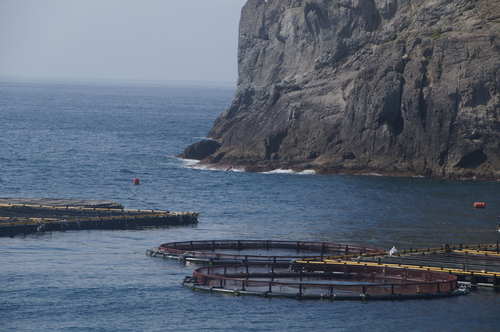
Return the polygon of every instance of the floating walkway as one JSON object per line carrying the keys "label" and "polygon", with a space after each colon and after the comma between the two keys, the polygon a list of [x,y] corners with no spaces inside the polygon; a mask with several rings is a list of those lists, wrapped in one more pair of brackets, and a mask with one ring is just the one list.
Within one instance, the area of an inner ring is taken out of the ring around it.
{"label": "floating walkway", "polygon": [[345,300],[396,300],[452,297],[466,294],[466,289],[460,286],[456,275],[447,271],[438,271],[402,266],[392,266],[376,263],[362,263],[353,259],[384,257],[390,254],[377,248],[354,245],[317,242],[285,241],[263,241],[217,240],[215,241],[192,241],[167,243],[147,251],[146,255],[208,265],[196,269],[191,276],[186,277],[182,284],[190,289],[238,295],[256,295],[266,297],[287,297],[300,299]]}
{"label": "floating walkway", "polygon": [[[88,229],[134,229],[152,226],[167,226],[197,224],[198,220],[198,212],[179,212],[125,209],[117,203],[104,201],[74,200],[50,200],[54,205],[46,205],[24,204],[21,198],[15,198],[11,204],[8,199],[0,199],[0,236],[14,236],[20,234],[27,234],[43,232]],[[25,203],[44,202],[48,199],[25,199]]]}
{"label": "floating walkway", "polygon": [[334,256],[320,260],[313,258],[308,258],[297,263],[308,265],[315,264],[319,265],[326,264],[337,264],[373,266],[402,267],[411,269],[449,273],[456,276],[458,281],[476,287],[500,287],[500,249],[498,244],[491,244],[467,245],[452,246],[446,245],[438,248],[416,249],[405,250],[393,255],[385,253],[383,254],[339,256]]}

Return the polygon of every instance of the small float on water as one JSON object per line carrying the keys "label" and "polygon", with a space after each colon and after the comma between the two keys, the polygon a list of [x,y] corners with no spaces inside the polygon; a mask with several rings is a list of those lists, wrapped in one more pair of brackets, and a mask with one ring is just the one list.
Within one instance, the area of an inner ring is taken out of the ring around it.
{"label": "small float on water", "polygon": [[487,205],[483,202],[475,202],[473,206],[475,207],[473,208],[480,209],[484,209],[486,206]]}

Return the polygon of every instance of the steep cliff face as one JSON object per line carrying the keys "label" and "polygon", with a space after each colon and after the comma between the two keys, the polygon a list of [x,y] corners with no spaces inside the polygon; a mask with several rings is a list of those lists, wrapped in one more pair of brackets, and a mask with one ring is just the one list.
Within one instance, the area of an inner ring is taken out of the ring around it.
{"label": "steep cliff face", "polygon": [[205,163],[253,166],[311,168],[324,172],[375,170],[379,172],[417,174],[444,177],[500,177],[500,1],[492,0],[249,0],[242,10],[240,25],[238,62],[239,74],[237,90],[229,108],[218,117],[207,136],[217,141],[217,149],[201,162]]}

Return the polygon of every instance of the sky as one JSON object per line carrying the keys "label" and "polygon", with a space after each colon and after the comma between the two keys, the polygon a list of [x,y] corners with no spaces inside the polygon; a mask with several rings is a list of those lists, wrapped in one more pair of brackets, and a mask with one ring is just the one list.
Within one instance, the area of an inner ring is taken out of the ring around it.
{"label": "sky", "polygon": [[151,81],[174,81],[237,82],[237,45],[240,11],[247,0],[0,0],[0,76],[10,76],[48,78],[97,79]]}

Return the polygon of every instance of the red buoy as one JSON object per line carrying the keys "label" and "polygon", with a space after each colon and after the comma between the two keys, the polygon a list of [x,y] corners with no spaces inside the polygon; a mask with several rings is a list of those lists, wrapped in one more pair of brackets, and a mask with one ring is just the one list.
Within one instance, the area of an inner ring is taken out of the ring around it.
{"label": "red buoy", "polygon": [[478,202],[474,203],[474,208],[485,208],[485,203],[483,202]]}
{"label": "red buoy", "polygon": [[139,179],[140,178],[134,178],[133,182],[134,180],[134,185],[139,185],[140,184]]}

